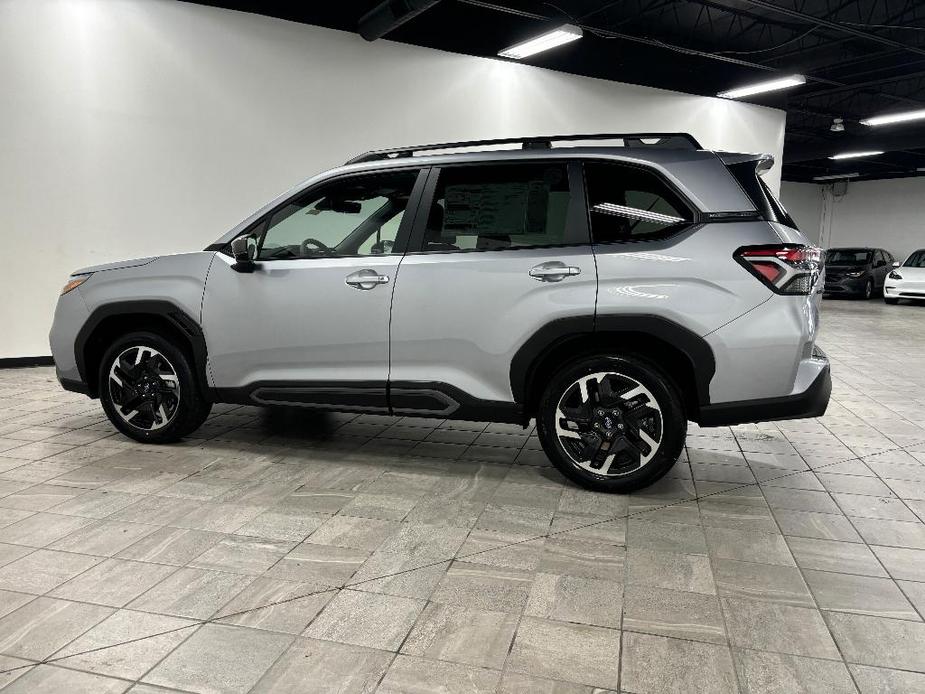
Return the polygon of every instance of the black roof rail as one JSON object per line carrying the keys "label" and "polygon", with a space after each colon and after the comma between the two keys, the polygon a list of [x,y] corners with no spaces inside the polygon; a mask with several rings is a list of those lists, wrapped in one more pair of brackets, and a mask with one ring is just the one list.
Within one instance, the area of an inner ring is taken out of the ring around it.
{"label": "black roof rail", "polygon": [[552,147],[552,142],[565,141],[600,140],[622,140],[625,147],[650,147],[697,150],[702,148],[696,139],[688,133],[598,133],[594,134],[581,134],[491,139],[429,144],[370,151],[350,159],[345,165],[395,158],[413,157],[415,153],[433,150],[514,144],[521,144],[522,149],[548,149]]}

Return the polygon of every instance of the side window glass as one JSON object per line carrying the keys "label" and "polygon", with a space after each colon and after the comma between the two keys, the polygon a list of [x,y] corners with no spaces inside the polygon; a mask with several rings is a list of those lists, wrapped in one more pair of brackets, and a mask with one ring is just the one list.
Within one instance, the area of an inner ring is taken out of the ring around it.
{"label": "side window glass", "polygon": [[594,162],[585,164],[585,171],[592,235],[595,244],[629,240],[666,237],[691,220],[691,214],[681,199],[656,174],[637,168],[615,164]]}
{"label": "side window glass", "polygon": [[566,220],[571,197],[568,183],[567,163],[510,164],[449,167],[442,169],[428,217],[422,251],[490,250],[566,244]]}
{"label": "side window glass", "polygon": [[260,260],[311,258],[362,255],[390,254],[417,175],[417,171],[396,172],[371,174],[338,180],[293,200],[271,215],[268,220],[258,256]]}

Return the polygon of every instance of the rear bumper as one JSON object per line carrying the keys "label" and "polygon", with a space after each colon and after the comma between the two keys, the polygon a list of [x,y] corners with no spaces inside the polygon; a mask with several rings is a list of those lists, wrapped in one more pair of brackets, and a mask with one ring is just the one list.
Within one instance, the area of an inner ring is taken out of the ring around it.
{"label": "rear bumper", "polygon": [[806,418],[822,416],[826,411],[832,388],[830,369],[827,358],[821,354],[812,361],[823,361],[816,376],[805,390],[787,396],[714,404],[701,407],[698,424],[702,426],[721,426],[768,421]]}

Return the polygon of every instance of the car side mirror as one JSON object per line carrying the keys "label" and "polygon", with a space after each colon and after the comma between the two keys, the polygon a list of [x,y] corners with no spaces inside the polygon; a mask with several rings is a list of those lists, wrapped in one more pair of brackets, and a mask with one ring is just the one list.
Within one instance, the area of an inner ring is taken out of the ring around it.
{"label": "car side mirror", "polygon": [[231,242],[231,252],[235,262],[232,268],[238,272],[247,273],[253,272],[256,267],[255,259],[257,247],[256,238],[252,235],[244,235],[236,238]]}
{"label": "car side mirror", "polygon": [[895,268],[899,268],[901,265],[900,261],[895,261],[892,263],[892,267]]}

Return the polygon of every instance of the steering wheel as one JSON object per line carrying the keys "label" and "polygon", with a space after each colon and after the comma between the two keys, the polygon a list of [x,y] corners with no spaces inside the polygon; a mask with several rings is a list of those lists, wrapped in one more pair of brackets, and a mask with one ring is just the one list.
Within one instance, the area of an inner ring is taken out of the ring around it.
{"label": "steering wheel", "polygon": [[305,238],[300,245],[300,255],[303,257],[310,255],[310,246],[313,246],[323,254],[329,256],[337,254],[334,250],[318,240],[313,238]]}

